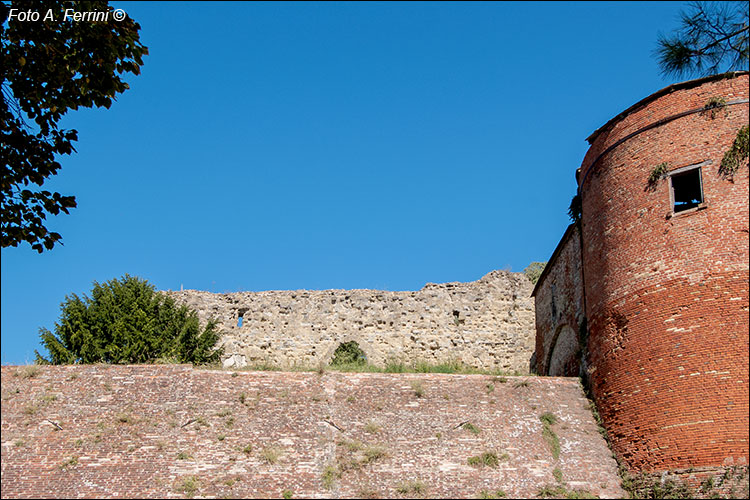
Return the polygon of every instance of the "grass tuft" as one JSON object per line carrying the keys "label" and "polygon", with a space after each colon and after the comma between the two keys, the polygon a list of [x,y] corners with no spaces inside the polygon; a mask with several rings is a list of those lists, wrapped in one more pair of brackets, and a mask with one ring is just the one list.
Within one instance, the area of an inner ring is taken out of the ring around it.
{"label": "grass tuft", "polygon": [[462,424],[462,428],[468,431],[473,434],[478,435],[481,431],[481,429],[473,424],[469,422],[465,422],[467,423]]}
{"label": "grass tuft", "polygon": [[424,483],[418,480],[414,481],[409,481],[401,484],[395,489],[400,493],[406,495],[420,495],[425,493],[426,487]]}
{"label": "grass tuft", "polygon": [[419,398],[423,397],[425,392],[423,384],[421,380],[415,380],[411,382],[411,387],[417,397]]}
{"label": "grass tuft", "polygon": [[322,476],[322,480],[324,488],[328,490],[332,489],[336,479],[340,478],[341,474],[336,466],[332,465],[325,466]]}
{"label": "grass tuft", "polygon": [[547,412],[539,417],[543,424],[543,439],[546,441],[555,460],[559,459],[560,451],[560,447],[559,438],[552,428],[552,425],[557,424],[557,419],[551,412]]}
{"label": "grass tuft", "polygon": [[281,452],[278,448],[271,446],[273,447],[268,447],[262,450],[260,454],[261,459],[267,463],[272,465],[277,463],[281,456]]}
{"label": "grass tuft", "polygon": [[470,466],[478,468],[485,467],[497,468],[499,464],[499,460],[497,456],[494,452],[485,452],[478,456],[473,456],[468,458],[467,462]]}

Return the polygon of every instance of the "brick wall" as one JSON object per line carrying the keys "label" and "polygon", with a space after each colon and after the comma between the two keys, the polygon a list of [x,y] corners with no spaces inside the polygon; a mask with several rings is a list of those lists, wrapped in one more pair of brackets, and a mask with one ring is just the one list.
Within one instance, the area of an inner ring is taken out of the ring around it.
{"label": "brick wall", "polygon": [[[646,472],[673,469],[746,465],[748,460],[748,160],[732,179],[723,178],[718,171],[723,155],[730,148],[739,128],[748,123],[748,76],[746,72],[730,79],[706,79],[671,88],[641,103],[594,135],[593,143],[582,164],[579,177],[583,208],[583,256],[589,337],[589,375],[600,412],[611,437],[614,450],[633,469]],[[670,170],[701,163],[705,206],[672,215],[668,179],[650,187],[647,180],[654,167],[666,161]],[[689,113],[718,96],[730,104],[712,115],[707,112]],[[667,118],[682,113],[686,115],[671,120]]]}
{"label": "brick wall", "polygon": [[[2,367],[2,498],[129,497],[172,498],[190,496],[232,498],[281,497],[286,490],[296,498],[411,497],[475,498],[483,492],[503,491],[511,498],[533,498],[543,486],[559,484],[553,473],[557,467],[568,490],[583,489],[604,498],[622,498],[616,464],[599,432],[577,379],[528,377],[499,378],[481,375],[297,373],[200,370],[184,366],[79,366]],[[540,415],[550,411],[558,421],[551,427],[559,438],[560,454],[556,459],[544,437]],[[488,452],[497,456],[498,466],[472,467],[467,461]],[[331,474],[329,487],[325,486],[326,469],[340,472]],[[421,493],[407,488],[421,482]],[[474,426],[476,433],[460,425],[467,422]]]}
{"label": "brick wall", "polygon": [[536,370],[538,374],[556,376],[579,376],[579,347],[578,334],[585,317],[583,298],[583,286],[581,276],[581,257],[580,236],[578,225],[572,224],[566,231],[549,261],[534,290],[536,321]]}

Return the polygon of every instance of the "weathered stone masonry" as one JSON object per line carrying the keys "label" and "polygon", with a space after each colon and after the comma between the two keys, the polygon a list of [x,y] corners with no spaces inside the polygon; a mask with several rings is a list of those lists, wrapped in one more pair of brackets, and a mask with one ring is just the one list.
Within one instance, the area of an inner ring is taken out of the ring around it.
{"label": "weathered stone masonry", "polygon": [[523,274],[494,270],[476,282],[462,283],[427,284],[422,290],[400,292],[369,290],[312,290],[248,292],[218,294],[193,290],[168,292],[173,298],[197,310],[202,322],[215,317],[222,334],[226,366],[242,366],[266,363],[281,367],[304,366],[311,367],[329,363],[335,350],[342,342],[356,341],[371,363],[382,366],[390,362],[410,364],[415,362],[438,363],[457,361],[478,368],[527,373],[534,348],[534,315],[531,283]]}

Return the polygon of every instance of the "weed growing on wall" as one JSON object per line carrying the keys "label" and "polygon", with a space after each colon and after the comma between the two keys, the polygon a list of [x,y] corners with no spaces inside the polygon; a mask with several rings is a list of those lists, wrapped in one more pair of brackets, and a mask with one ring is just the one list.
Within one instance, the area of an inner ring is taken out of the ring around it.
{"label": "weed growing on wall", "polygon": [[469,457],[467,460],[468,465],[479,468],[487,466],[485,467],[497,468],[499,464],[499,460],[497,454],[493,452],[485,452],[481,454],[482,455]]}
{"label": "weed growing on wall", "polygon": [[732,178],[744,161],[747,160],[749,152],[748,139],[750,127],[746,125],[739,130],[731,148],[727,151],[722,159],[719,171],[720,175],[724,177]]}
{"label": "weed growing on wall", "polygon": [[647,180],[647,188],[652,191],[656,189],[659,181],[665,177],[668,172],[668,163],[662,162],[654,167],[651,171]]}
{"label": "weed growing on wall", "polygon": [[709,98],[704,106],[704,111],[711,120],[715,119],[720,109],[724,109],[724,115],[727,116],[728,112],[726,109],[727,102],[723,97],[719,96],[716,96]]}
{"label": "weed growing on wall", "polygon": [[399,484],[396,489],[399,493],[406,495],[420,495],[424,494],[427,488],[423,482],[419,480],[414,480]]}
{"label": "weed growing on wall", "polygon": [[469,422],[465,422],[461,427],[471,433],[477,435],[481,432],[481,429],[473,424]]}
{"label": "weed growing on wall", "polygon": [[557,423],[557,419],[551,412],[547,412],[539,417],[543,424],[543,439],[546,441],[555,460],[559,459],[560,447],[559,438],[551,427]]}

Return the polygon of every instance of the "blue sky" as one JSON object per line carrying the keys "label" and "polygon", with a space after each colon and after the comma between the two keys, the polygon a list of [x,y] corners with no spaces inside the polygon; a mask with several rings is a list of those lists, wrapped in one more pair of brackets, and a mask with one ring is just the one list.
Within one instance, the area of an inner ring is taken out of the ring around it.
{"label": "blue sky", "polygon": [[53,328],[66,293],[87,294],[95,280],[102,282],[128,273],[150,280],[158,289],[190,288],[221,292],[285,289],[367,288],[417,290],[427,282],[472,281],[495,269],[523,270],[531,261],[547,261],[568,223],[567,207],[575,191],[574,173],[588,148],[584,138],[616,114],[673,81],[662,78],[652,54],[658,34],[676,28],[682,2],[484,3],[303,3],[114,3],[142,25],[141,39],[150,49],[140,76],[128,79],[132,87],[110,109],[80,110],[66,116],[62,125],[79,130],[78,153],[62,159],[63,169],[44,188],[77,196],[78,206],[70,215],[49,218],[47,228],[62,233],[64,245],[40,255],[26,246],[2,249],[2,364],[33,362],[40,327]]}

